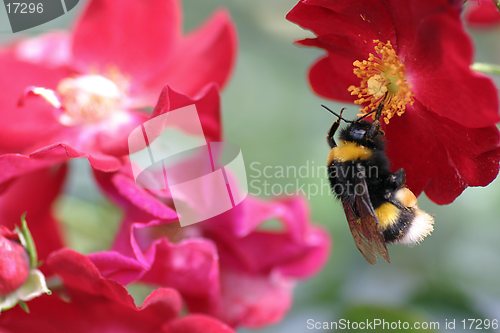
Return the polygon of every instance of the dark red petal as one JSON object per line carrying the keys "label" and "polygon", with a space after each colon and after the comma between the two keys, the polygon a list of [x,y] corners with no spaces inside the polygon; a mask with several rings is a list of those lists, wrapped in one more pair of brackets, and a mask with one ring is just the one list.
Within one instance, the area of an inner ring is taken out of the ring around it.
{"label": "dark red petal", "polygon": [[157,74],[142,87],[154,95],[149,98],[156,98],[161,89],[167,84],[177,91],[192,96],[200,92],[207,84],[215,83],[222,88],[227,81],[231,73],[236,59],[237,43],[236,30],[227,12],[219,11],[207,22],[201,27],[188,35],[180,41],[168,59],[167,65],[155,70]]}
{"label": "dark red petal", "polygon": [[439,204],[449,204],[468,186],[485,186],[495,179],[498,173],[500,156],[498,129],[494,126],[474,129],[464,127],[446,118],[441,117],[428,110],[417,101],[414,108],[408,109],[402,117],[394,117],[386,128],[388,155],[392,164],[392,169],[405,168],[407,176],[407,183],[410,189],[418,194],[424,191],[430,199]]}
{"label": "dark red petal", "polygon": [[102,277],[96,268],[88,258],[71,250],[61,250],[51,255],[47,262],[48,266],[61,277],[65,288],[55,288],[51,296],[44,295],[29,302],[30,313],[28,321],[25,313],[17,307],[5,313],[0,318],[0,326],[13,333],[65,332],[82,333],[100,333],[104,332],[113,333],[153,333],[160,332],[163,327],[177,316],[181,308],[181,299],[177,291],[173,289],[163,288],[156,289],[147,297],[142,306],[137,307],[125,288],[121,285]]}
{"label": "dark red petal", "polygon": [[347,89],[351,85],[358,85],[360,82],[356,82],[356,78],[352,71],[353,68],[351,59],[335,55],[331,55],[319,59],[311,68],[309,74],[309,80],[313,89],[318,95],[336,100],[347,102],[353,102],[354,98],[350,94]]}
{"label": "dark red petal", "polygon": [[499,114],[498,93],[492,81],[484,76],[473,72],[469,69],[472,62],[472,43],[464,31],[458,16],[451,9],[449,12],[424,19],[418,29],[414,44],[402,58],[407,68],[409,81],[416,98],[429,110],[467,127],[485,127],[494,124],[500,120]]}
{"label": "dark red petal", "polygon": [[117,68],[124,74],[130,76],[134,79],[144,79],[149,77],[165,64],[165,60],[171,51],[180,35],[180,20],[179,5],[177,0],[147,0],[143,1],[129,0],[121,0],[118,6],[116,0],[91,0],[76,25],[73,35],[72,53],[77,66],[86,70],[98,70],[105,71]]}
{"label": "dark red petal", "polygon": [[164,333],[234,333],[235,331],[223,323],[211,317],[203,315],[197,314],[193,314],[180,319],[175,320],[165,326],[162,331]]}
{"label": "dark red petal", "polygon": [[427,18],[442,14],[454,16],[458,17],[460,13],[460,9],[455,0],[436,0],[430,1],[410,0],[406,1],[388,0],[385,6],[389,9],[396,35],[396,49],[398,54],[411,56],[408,45],[412,45],[415,41],[415,37],[420,27],[424,26]]}
{"label": "dark red petal", "polygon": [[0,193],[0,223],[11,229],[19,225],[21,215],[26,212],[28,224],[36,245],[39,256],[42,260],[51,252],[61,247],[63,243],[60,230],[57,222],[52,215],[52,211],[55,200],[59,195],[65,180],[66,168],[61,166],[50,168],[29,173],[12,181],[6,189]]}
{"label": "dark red petal", "polygon": [[345,46],[345,51],[351,50],[355,52],[362,49],[366,55],[373,50],[373,39],[379,39],[384,41],[391,40],[394,42],[395,33],[390,13],[384,3],[378,0],[365,0],[361,1],[351,0],[339,0],[335,1],[323,0],[302,0],[287,14],[286,18],[304,28],[312,31],[320,37],[330,36],[343,37],[349,39]]}
{"label": "dark red petal", "polygon": [[99,295],[108,299],[126,306],[133,307],[133,301],[124,288],[119,284],[110,280],[103,278],[101,274],[92,262],[86,257],[72,250],[64,249],[51,254],[47,260],[47,264],[54,272],[60,276],[64,284],[67,288],[74,289],[95,296]]}

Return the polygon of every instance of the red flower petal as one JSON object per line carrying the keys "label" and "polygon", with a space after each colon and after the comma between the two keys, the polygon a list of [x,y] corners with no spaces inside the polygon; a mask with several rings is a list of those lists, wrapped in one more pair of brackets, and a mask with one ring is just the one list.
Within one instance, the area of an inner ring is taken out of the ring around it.
{"label": "red flower petal", "polygon": [[21,215],[26,212],[28,224],[36,245],[39,255],[42,260],[51,252],[62,247],[63,244],[59,227],[52,215],[52,207],[56,198],[62,189],[66,173],[66,167],[57,167],[50,169],[46,169],[28,173],[24,176],[14,179],[4,191],[0,193],[0,223],[11,229],[19,225]]}
{"label": "red flower petal", "polygon": [[180,33],[180,17],[178,1],[174,0],[150,0],[144,1],[122,0],[118,6],[115,0],[91,0],[74,28],[72,50],[76,65],[84,71],[93,70],[100,70],[104,72],[112,67],[116,67],[126,75],[132,76],[134,80],[142,80],[150,76],[161,68],[169,54],[172,50]]}
{"label": "red flower petal", "polygon": [[[412,0],[408,1],[388,0],[385,6],[389,12],[396,35],[396,43],[393,43],[398,54],[405,56],[411,57],[411,51],[408,46],[414,44],[416,34],[418,34],[420,29],[426,25],[425,20],[436,15],[450,16],[459,19],[460,9],[455,0],[442,0],[424,1]],[[383,41],[390,40],[386,37],[379,39]],[[385,1],[376,0],[381,4]]]}
{"label": "red flower petal", "polygon": [[386,129],[388,154],[394,169],[406,168],[408,187],[417,194],[424,190],[430,199],[439,204],[446,204],[452,202],[467,186],[485,186],[497,177],[500,157],[499,136],[496,126],[474,129],[467,128],[445,118],[440,117],[429,111],[416,101],[414,108],[409,110],[401,117],[394,118]]}
{"label": "red flower petal", "polygon": [[[342,36],[348,39],[344,45],[346,51],[350,50],[355,53],[363,52],[367,56],[373,49],[373,39],[390,40],[394,40],[395,36],[395,32],[392,22],[392,18],[383,2],[376,0],[363,1],[343,0],[332,1],[326,0],[302,0],[287,14],[286,18],[306,29],[312,30],[314,33],[322,38],[333,38]],[[330,42],[331,47],[340,47]]]}
{"label": "red flower petal", "polygon": [[494,26],[500,24],[500,11],[494,4],[493,0],[476,0],[468,2],[468,7],[466,13],[466,20],[469,25],[476,28],[482,28]]}
{"label": "red flower petal", "polygon": [[497,91],[492,81],[488,78],[471,71],[469,67],[472,62],[472,45],[461,24],[458,14],[449,12],[424,18],[418,29],[413,45],[407,48],[406,53],[400,55],[404,60],[415,97],[430,110],[442,116],[468,127],[484,127],[494,124],[500,120],[498,112],[499,107]]}
{"label": "red flower petal", "polygon": [[[353,96],[351,96],[346,87],[348,86],[357,84],[356,78],[352,71],[352,61],[349,57],[344,57],[332,54],[329,54],[328,56],[321,58],[314,63],[309,72],[309,81],[314,91],[321,96],[345,102],[353,102]],[[332,66],[332,62],[337,65]]]}
{"label": "red flower petal", "polygon": [[30,309],[29,320],[26,319],[26,315],[19,307],[2,314],[0,318],[0,326],[13,333],[64,332],[87,333],[102,333],[103,331],[111,333],[153,333],[160,332],[163,327],[177,316],[181,308],[181,298],[175,290],[166,288],[160,288],[156,290],[147,297],[142,306],[137,307],[125,288],[117,283],[104,278],[88,258],[71,250],[62,250],[51,255],[47,262],[50,269],[60,276],[64,284],[63,298],[58,294],[59,290],[55,290],[53,295],[40,297],[31,301],[29,305]]}

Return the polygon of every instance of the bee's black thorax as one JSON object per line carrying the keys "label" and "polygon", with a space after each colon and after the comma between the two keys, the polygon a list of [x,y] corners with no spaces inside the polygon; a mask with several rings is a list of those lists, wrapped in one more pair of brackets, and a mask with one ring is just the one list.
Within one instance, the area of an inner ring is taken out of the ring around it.
{"label": "bee's black thorax", "polygon": [[374,129],[372,123],[361,121],[352,124],[341,130],[339,137],[341,143],[338,149],[342,149],[342,145],[346,143],[353,143],[369,150],[370,154],[369,158],[340,161],[333,160],[328,166],[329,178],[333,193],[340,199],[348,199],[352,194],[350,190],[355,190],[351,187],[355,184],[356,173],[360,166],[365,170],[364,176],[373,207],[376,208],[383,203],[387,201],[385,198],[387,193],[397,189],[389,182],[391,176],[389,161],[384,150],[384,145],[383,136],[378,129]]}

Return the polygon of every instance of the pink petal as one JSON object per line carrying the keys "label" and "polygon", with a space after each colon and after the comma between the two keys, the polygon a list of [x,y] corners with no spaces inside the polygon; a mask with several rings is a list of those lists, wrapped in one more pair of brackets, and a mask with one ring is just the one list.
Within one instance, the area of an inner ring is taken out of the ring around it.
{"label": "pink petal", "polygon": [[152,263],[151,267],[141,280],[153,284],[174,288],[182,294],[188,305],[191,311],[199,311],[211,307],[215,298],[219,291],[219,265],[217,251],[213,243],[207,240],[199,239],[185,240],[177,244],[173,244],[164,239],[155,242],[153,246],[147,251],[146,255]]}
{"label": "pink petal", "polygon": [[158,93],[166,83],[175,90],[192,97],[208,84],[215,83],[220,87],[224,86],[230,75],[235,62],[237,45],[235,28],[228,14],[224,11],[218,11],[209,21],[180,41],[170,56],[166,65],[159,73],[145,84],[145,90]]}
{"label": "pink petal", "polygon": [[157,116],[180,108],[186,106],[194,104],[195,105],[203,128],[204,134],[208,141],[220,141],[222,138],[222,129],[220,107],[220,99],[217,87],[213,84],[210,84],[205,87],[197,94],[192,98],[179,93],[167,86],[163,90],[151,117],[151,119]]}
{"label": "pink petal", "polygon": [[174,288],[182,294],[191,310],[211,308],[219,289],[219,262],[216,248],[212,242],[208,240],[195,238],[191,239],[186,239],[178,243],[171,243],[167,237],[171,231],[166,223],[159,221],[152,221],[146,224],[135,223],[127,227],[129,238],[129,243],[120,242],[120,247],[114,248],[120,252],[109,251],[97,253],[90,256],[103,275],[114,280],[124,283],[139,281]]}
{"label": "pink petal", "polygon": [[278,275],[270,277],[254,276],[235,271],[225,271],[222,274],[222,300],[217,315],[225,322],[233,326],[244,326],[250,328],[260,328],[281,321],[291,306],[293,283],[283,278]]}
{"label": "pink petal", "polygon": [[51,137],[60,130],[60,125],[56,120],[52,107],[43,101],[31,101],[21,108],[17,105],[26,88],[30,86],[39,86],[54,89],[60,80],[69,75],[71,71],[60,67],[54,68],[28,63],[15,59],[10,53],[0,53],[0,85],[2,89],[0,96],[0,115],[2,119],[0,126],[0,151],[18,153]]}
{"label": "pink petal", "polygon": [[52,66],[56,66],[69,65],[71,58],[71,54],[70,37],[68,33],[64,31],[58,31],[56,32],[51,32],[35,37],[22,40],[14,44],[12,48],[15,56],[19,59],[28,62]]}
{"label": "pink petal", "polygon": [[136,258],[132,258],[115,251],[105,251],[91,254],[90,253],[89,257],[97,268],[98,268],[102,275],[109,279],[113,280],[125,285],[138,280],[143,274],[146,268]]}
{"label": "pink petal", "polygon": [[115,0],[91,0],[74,28],[72,51],[76,65],[85,71],[93,69],[105,72],[113,68],[117,68],[124,74],[132,77],[134,81],[145,79],[162,67],[180,35],[179,29],[181,25],[178,0],[147,0],[143,1],[129,0],[122,0],[118,7]]}
{"label": "pink petal", "polygon": [[165,326],[162,331],[164,333],[233,333],[236,332],[226,325],[211,317],[203,315],[198,314],[194,314],[173,321]]}
{"label": "pink petal", "polygon": [[90,156],[76,150],[71,147],[64,144],[55,144],[36,151],[28,155],[18,154],[8,154],[0,155],[0,168],[5,171],[0,175],[0,183],[6,182],[17,176],[33,171],[63,163],[73,158],[86,157],[89,159],[91,165],[96,169],[110,172],[118,169],[121,163],[119,160],[111,156],[102,155],[97,153]]}
{"label": "pink petal", "polygon": [[[265,274],[272,272],[280,272],[285,276],[300,278],[305,278],[318,272],[326,262],[330,248],[330,241],[327,233],[310,225],[308,211],[304,201],[301,197],[265,202],[261,202],[250,197],[233,211],[233,218],[225,221],[223,215],[212,221],[206,221],[200,226],[206,235],[215,240],[219,245],[219,251],[224,268],[230,266],[254,273]],[[259,226],[268,221],[278,219],[283,225],[283,229],[270,231],[258,230]]]}
{"label": "pink petal", "polygon": [[130,165],[127,164],[120,172],[115,173],[95,172],[96,178],[100,186],[107,192],[121,205],[125,207],[129,210],[133,209],[142,211],[145,213],[150,214],[150,218],[158,218],[170,220],[177,219],[177,212],[154,196],[148,191],[138,185],[133,179],[131,175]]}

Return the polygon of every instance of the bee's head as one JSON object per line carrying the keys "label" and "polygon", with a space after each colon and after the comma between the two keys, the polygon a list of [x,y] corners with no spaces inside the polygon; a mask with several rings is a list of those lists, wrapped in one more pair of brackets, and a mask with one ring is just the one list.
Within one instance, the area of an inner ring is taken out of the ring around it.
{"label": "bee's head", "polygon": [[343,130],[340,135],[340,139],[351,142],[355,142],[363,146],[373,149],[383,149],[383,134],[376,123],[372,123],[367,121],[362,120],[353,122]]}

